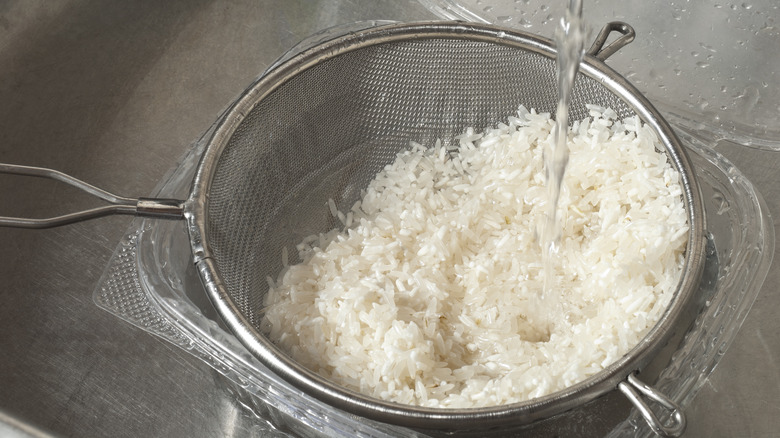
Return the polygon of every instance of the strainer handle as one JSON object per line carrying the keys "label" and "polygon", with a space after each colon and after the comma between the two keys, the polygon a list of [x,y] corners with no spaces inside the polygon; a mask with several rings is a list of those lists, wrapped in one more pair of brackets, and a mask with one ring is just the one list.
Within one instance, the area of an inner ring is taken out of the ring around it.
{"label": "strainer handle", "polygon": [[[635,31],[629,24],[622,22],[617,21],[607,23],[602,29],[596,38],[594,42],[586,54],[597,58],[603,61],[615,53],[620,49],[633,41],[635,37]],[[606,42],[612,32],[619,32],[621,36],[605,47]]]}
{"label": "strainer handle", "polygon": [[[628,375],[625,381],[621,381],[618,385],[618,389],[628,398],[644,419],[656,434],[663,437],[680,437],[685,430],[687,424],[685,416],[680,406],[664,395],[638,379],[634,373]],[[655,402],[668,411],[670,415],[670,422],[664,424],[645,402],[643,396]]]}
{"label": "strainer handle", "polygon": [[94,218],[115,214],[120,214],[177,219],[183,218],[184,202],[179,200],[172,199],[130,198],[118,196],[89,184],[56,170],[45,168],[7,164],[0,163],[0,173],[46,178],[56,180],[70,185],[112,204],[55,217],[38,219],[0,216],[0,226],[4,227],[27,228],[34,228],[38,229],[55,227]]}

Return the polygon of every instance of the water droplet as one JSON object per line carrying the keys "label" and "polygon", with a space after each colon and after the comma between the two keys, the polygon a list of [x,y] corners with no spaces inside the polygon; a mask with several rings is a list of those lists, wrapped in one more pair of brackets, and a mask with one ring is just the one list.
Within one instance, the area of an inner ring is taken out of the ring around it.
{"label": "water droplet", "polygon": [[699,46],[706,50],[710,52],[717,52],[716,48],[715,50],[711,45],[704,44],[706,43],[700,41]]}
{"label": "water droplet", "polygon": [[754,7],[750,4],[746,3],[742,3],[742,7],[747,10],[753,9],[751,8]]}
{"label": "water droplet", "polygon": [[519,23],[520,25],[526,28],[528,28],[532,27],[532,23],[528,20],[524,18],[519,21]]}
{"label": "water droplet", "polygon": [[544,4],[540,6],[540,10],[542,11],[546,11],[549,10],[549,6],[545,4]]}
{"label": "water droplet", "polygon": [[697,57],[701,54],[697,51],[692,51],[690,56]]}
{"label": "water droplet", "polygon": [[679,76],[680,74],[681,76],[682,71],[679,69],[675,68],[673,71],[675,75]]}
{"label": "water droplet", "polygon": [[728,89],[725,85],[723,87],[722,85],[720,90],[722,93],[726,93],[728,90]]}
{"label": "water droplet", "polygon": [[710,66],[710,63],[701,61],[699,62],[697,62],[696,65],[701,68],[706,68]]}
{"label": "water droplet", "polygon": [[[508,22],[512,21],[513,17],[511,16],[500,16],[495,19],[499,22]],[[520,23],[523,24],[524,21],[527,22],[527,20],[523,19],[522,19]],[[531,26],[527,26],[525,27],[529,27]]]}
{"label": "water droplet", "polygon": [[485,12],[491,12],[493,10],[493,6],[489,6],[491,5],[484,7],[483,10]]}

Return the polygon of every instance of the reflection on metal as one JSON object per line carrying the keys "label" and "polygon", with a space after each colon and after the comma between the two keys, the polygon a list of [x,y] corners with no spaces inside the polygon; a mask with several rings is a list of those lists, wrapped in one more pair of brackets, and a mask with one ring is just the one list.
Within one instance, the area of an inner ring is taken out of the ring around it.
{"label": "reflection on metal", "polygon": [[0,173],[13,174],[23,176],[46,178],[63,182],[111,204],[110,205],[72,213],[60,216],[42,219],[7,217],[0,216],[0,226],[9,227],[42,229],[55,227],[95,218],[116,214],[134,215],[178,219],[183,218],[184,202],[172,199],[129,198],[118,196],[56,170],[44,168],[0,163]]}
{"label": "reflection on metal", "polygon": [[[635,36],[634,28],[626,23],[620,22],[609,22],[599,33],[591,47],[586,53],[603,61],[615,53],[620,49],[634,40]],[[612,32],[617,32],[623,35],[605,47],[607,40]]]}
{"label": "reflection on metal", "polygon": [[[661,436],[666,437],[676,438],[682,435],[686,427],[686,419],[684,414],[679,406],[667,397],[648,385],[642,382],[637,378],[635,372],[628,375],[626,381],[618,383],[618,388],[632,403],[648,423],[655,433]],[[651,408],[644,400],[642,396],[647,398],[658,404],[667,410],[671,420],[670,424],[661,421]]]}

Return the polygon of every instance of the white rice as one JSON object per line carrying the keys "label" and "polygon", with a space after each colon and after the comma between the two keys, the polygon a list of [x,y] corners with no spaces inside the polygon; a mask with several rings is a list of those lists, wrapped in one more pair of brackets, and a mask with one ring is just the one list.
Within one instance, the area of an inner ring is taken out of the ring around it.
{"label": "white rice", "polygon": [[268,293],[263,328],[274,341],[300,363],[339,384],[385,400],[431,407],[456,408],[491,406],[528,400],[561,390],[598,372],[625,354],[644,336],[668,304],[681,272],[688,227],[678,175],[657,147],[656,135],[635,118],[618,121],[613,111],[591,106],[591,118],[575,123],[569,134],[570,159],[561,196],[563,235],[554,276],[559,294],[555,299],[555,316],[549,334],[539,327],[539,299],[544,279],[540,244],[535,231],[544,218],[546,198],[542,151],[553,140],[554,123],[548,114],[538,114],[521,107],[516,118],[481,134],[469,130],[459,137],[458,153],[451,153],[439,143],[428,148],[415,143],[375,177],[358,203],[343,214],[331,200],[327,206],[346,228],[307,238],[297,247],[302,263],[286,267]]}

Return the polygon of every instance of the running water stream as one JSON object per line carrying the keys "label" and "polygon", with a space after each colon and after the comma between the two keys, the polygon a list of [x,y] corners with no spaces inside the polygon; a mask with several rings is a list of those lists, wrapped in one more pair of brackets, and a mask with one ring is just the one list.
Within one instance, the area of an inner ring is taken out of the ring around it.
{"label": "running water stream", "polygon": [[556,291],[554,274],[562,235],[561,217],[558,213],[562,183],[569,157],[568,144],[568,113],[575,79],[583,54],[585,34],[582,18],[582,0],[569,0],[567,8],[555,35],[557,54],[558,103],[556,113],[556,126],[554,136],[554,143],[547,148],[544,155],[545,172],[548,200],[546,220],[542,228],[541,240],[544,275],[544,283],[540,306],[543,311],[545,323],[550,330],[550,323],[562,310],[560,302],[560,291]]}

